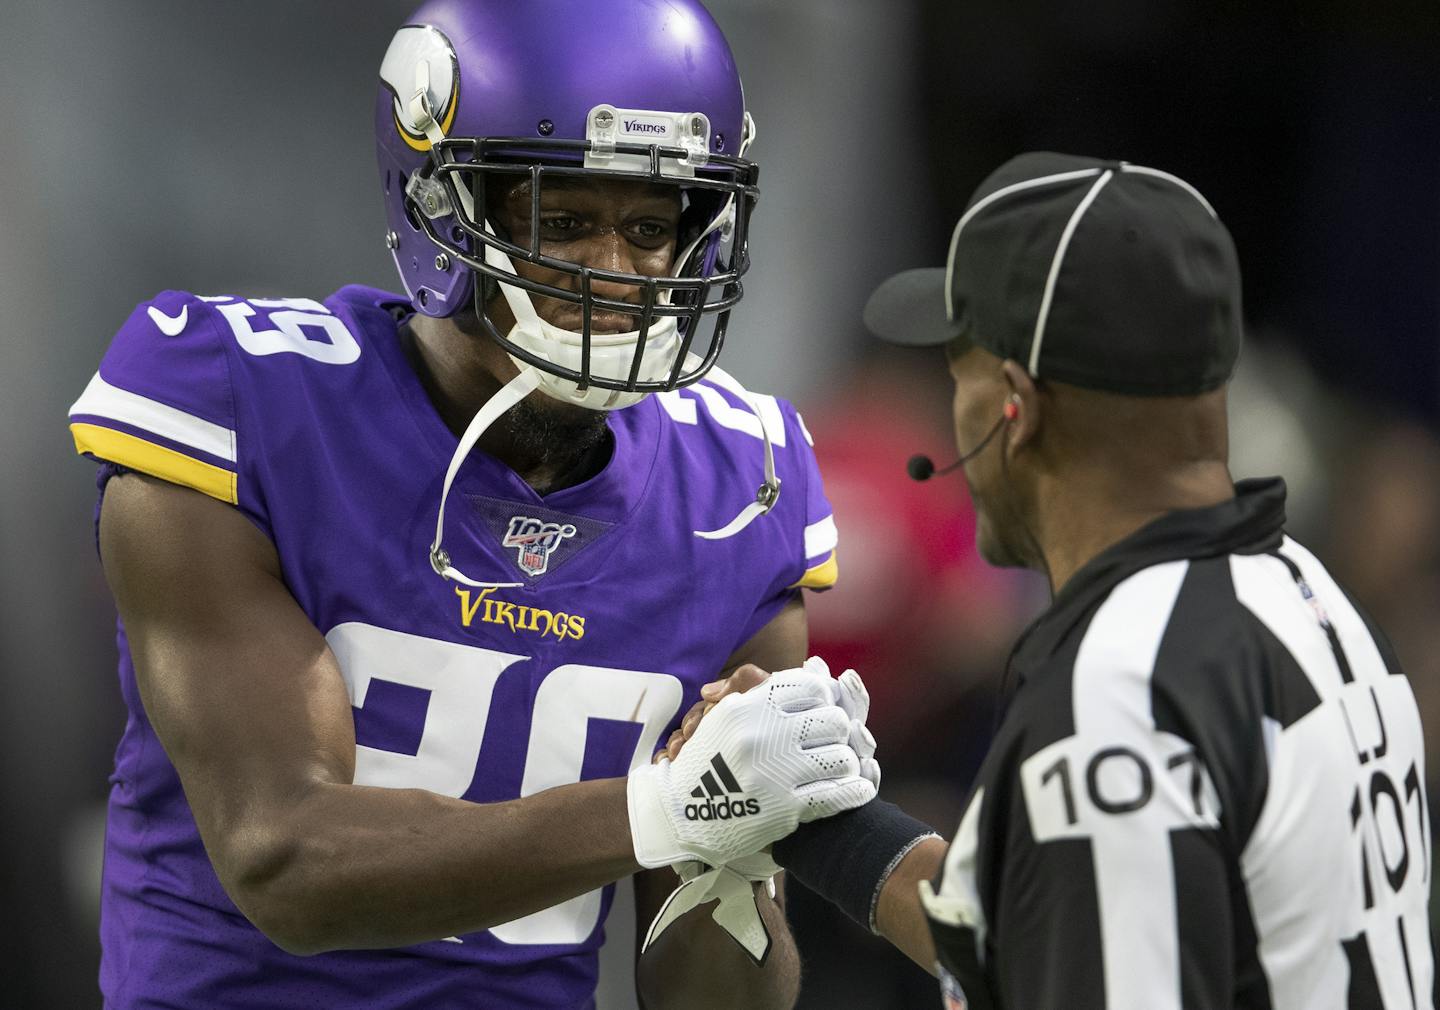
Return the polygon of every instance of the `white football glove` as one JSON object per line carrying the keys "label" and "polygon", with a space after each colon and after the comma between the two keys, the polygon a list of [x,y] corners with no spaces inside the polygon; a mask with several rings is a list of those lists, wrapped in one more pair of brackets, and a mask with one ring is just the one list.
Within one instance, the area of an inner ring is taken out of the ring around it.
{"label": "white football glove", "polygon": [[[765,851],[730,861],[727,865],[712,867],[696,861],[684,861],[674,865],[683,882],[667,900],[649,928],[641,949],[645,950],[672,924],[697,905],[717,901],[711,917],[735,939],[757,963],[763,962],[771,942],[756,902],[755,884],[764,883],[772,899],[777,894],[773,877],[780,869]],[[831,703],[841,708],[849,720],[847,743],[857,754],[860,776],[878,789],[881,773],[874,756],[877,745],[865,724],[870,704],[868,692],[855,670],[846,670],[838,680],[832,678],[827,664],[820,657],[811,657],[798,669],[773,675],[810,673],[821,682]]]}
{"label": "white football glove", "polygon": [[635,768],[628,779],[629,818],[636,860],[645,867],[657,867],[693,859],[715,866],[752,854],[790,833],[800,824],[862,805],[875,797],[877,787],[861,774],[861,759],[850,743],[853,721],[841,707],[830,702],[834,695],[830,679],[803,669],[776,674],[746,693],[727,696],[709,712],[677,758]]}
{"label": "white football glove", "polygon": [[860,760],[860,775],[869,781],[878,789],[881,779],[881,769],[874,757],[876,750],[876,741],[866,725],[870,707],[870,697],[858,673],[853,669],[847,669],[837,678],[832,678],[828,665],[817,655],[806,660],[801,669],[819,675],[827,686],[832,704],[839,706],[851,720],[848,742]]}

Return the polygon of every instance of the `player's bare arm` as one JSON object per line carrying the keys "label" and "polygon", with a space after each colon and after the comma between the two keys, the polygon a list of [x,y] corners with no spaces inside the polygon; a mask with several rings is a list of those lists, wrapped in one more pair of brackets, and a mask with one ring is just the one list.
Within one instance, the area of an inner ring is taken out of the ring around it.
{"label": "player's bare arm", "polygon": [[579,783],[516,801],[481,805],[417,790],[353,786],[355,748],[352,712],[336,660],[320,633],[307,620],[281,579],[273,546],[240,514],[196,493],[140,475],[125,475],[110,481],[101,518],[101,548],[105,571],[128,631],[146,712],[178,770],[213,865],[232,899],[274,942],[293,953],[398,946],[484,929],[572,897],[635,871],[621,779]]}
{"label": "player's bare arm", "polygon": [[[783,873],[776,878],[776,898],[762,882],[754,884],[754,899],[773,944],[762,965],[758,965],[714,922],[708,904],[688,912],[637,958],[637,988],[645,1006],[651,1010],[667,1007],[791,1007],[798,996],[800,977],[798,954],[784,914]],[[804,660],[809,637],[803,600],[799,595],[727,661],[725,675],[703,690],[728,684],[736,691],[755,686],[764,677],[763,669],[784,669],[797,666]],[[649,927],[678,882],[675,872],[667,868],[635,875],[637,954]],[[684,720],[692,734],[708,702],[703,699],[694,705]],[[682,730],[677,729],[671,739],[672,758],[678,755]]]}

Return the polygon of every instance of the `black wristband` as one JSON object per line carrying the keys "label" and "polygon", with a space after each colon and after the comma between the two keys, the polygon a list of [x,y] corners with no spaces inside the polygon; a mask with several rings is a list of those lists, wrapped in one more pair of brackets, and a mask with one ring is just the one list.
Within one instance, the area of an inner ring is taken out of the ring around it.
{"label": "black wristband", "polygon": [[875,800],[862,807],[830,817],[800,825],[794,833],[772,845],[773,859],[811,890],[833,903],[868,931],[875,931],[874,914],[879,892],[898,862],[920,841],[935,834],[932,828],[887,802]]}

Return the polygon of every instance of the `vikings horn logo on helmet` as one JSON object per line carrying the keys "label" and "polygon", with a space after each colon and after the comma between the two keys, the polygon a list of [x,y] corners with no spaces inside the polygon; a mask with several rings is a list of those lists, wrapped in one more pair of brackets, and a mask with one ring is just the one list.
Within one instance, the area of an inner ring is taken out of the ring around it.
{"label": "vikings horn logo on helmet", "polygon": [[413,121],[409,108],[410,100],[420,91],[425,91],[434,117],[444,132],[451,128],[458,105],[459,83],[458,63],[453,47],[443,33],[430,26],[409,25],[401,28],[394,37],[383,59],[380,72],[381,81],[394,95],[393,107],[395,127],[406,144],[417,152],[430,151],[431,142],[418,124]]}

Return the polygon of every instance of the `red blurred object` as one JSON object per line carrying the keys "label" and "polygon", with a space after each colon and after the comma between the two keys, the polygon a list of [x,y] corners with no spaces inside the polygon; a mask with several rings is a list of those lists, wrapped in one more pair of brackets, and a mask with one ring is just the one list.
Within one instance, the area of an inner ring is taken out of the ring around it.
{"label": "red blurred object", "polygon": [[1018,579],[987,565],[975,550],[975,520],[962,472],[917,484],[906,475],[906,459],[919,450],[941,459],[954,455],[943,358],[923,362],[897,355],[869,367],[820,410],[806,415],[840,532],[840,581],[834,590],[810,598],[811,651],[825,658],[835,672],[851,666],[862,672],[872,696],[872,717],[878,726],[898,727],[914,721],[917,700],[936,701],[972,688],[977,677],[998,677],[1022,608]]}

